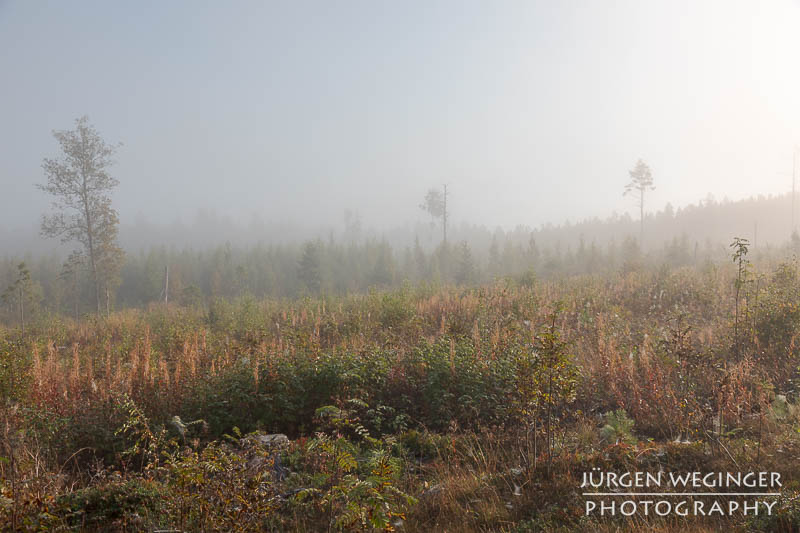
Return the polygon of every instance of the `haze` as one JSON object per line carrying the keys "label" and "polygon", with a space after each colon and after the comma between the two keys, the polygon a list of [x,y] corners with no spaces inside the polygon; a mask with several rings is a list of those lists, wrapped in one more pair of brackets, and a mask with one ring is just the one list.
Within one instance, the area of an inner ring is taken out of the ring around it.
{"label": "haze", "polygon": [[34,233],[51,200],[33,186],[44,181],[41,158],[59,155],[51,130],[72,128],[76,118],[86,113],[106,141],[124,143],[113,171],[121,183],[113,198],[122,224],[190,222],[204,209],[246,224],[250,219],[312,227],[340,224],[344,209],[358,210],[367,226],[380,230],[427,219],[418,206],[429,187],[450,184],[452,220],[495,226],[537,225],[635,211],[633,200],[621,196],[630,169],[640,157],[652,167],[656,186],[648,201],[652,210],[692,203],[712,193],[721,200],[790,191],[793,147],[800,139],[799,3],[795,2],[352,2],[136,2],[0,2],[0,145],[0,225],[8,232]]}

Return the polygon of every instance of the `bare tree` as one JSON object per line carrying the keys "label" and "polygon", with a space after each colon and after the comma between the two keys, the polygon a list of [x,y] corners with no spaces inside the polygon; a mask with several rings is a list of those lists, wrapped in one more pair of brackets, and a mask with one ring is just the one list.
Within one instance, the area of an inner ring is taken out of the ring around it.
{"label": "bare tree", "polygon": [[344,210],[344,238],[348,244],[354,244],[359,240],[362,229],[362,223],[361,218],[358,212],[348,209]]}
{"label": "bare tree", "polygon": [[643,246],[644,198],[646,190],[654,190],[652,174],[650,167],[640,158],[635,167],[629,173],[631,180],[625,187],[624,195],[632,194],[638,195],[637,204],[640,209],[640,247]]}
{"label": "bare tree", "polygon": [[438,219],[442,219],[443,239],[443,243],[447,243],[447,220],[448,216],[447,205],[447,184],[443,188],[443,193],[435,189],[430,189],[427,193],[423,202],[419,207],[427,212],[434,220]]}
{"label": "bare tree", "polygon": [[58,237],[64,242],[76,241],[82,245],[89,263],[94,288],[97,312],[101,312],[101,295],[105,292],[106,310],[110,310],[110,289],[117,279],[124,254],[117,244],[118,215],[111,205],[110,193],[119,183],[108,173],[108,169],[114,162],[113,157],[119,145],[108,145],[89,122],[88,117],[84,116],[76,120],[76,130],[53,131],[64,155],[58,159],[45,158],[42,164],[48,183],[37,185],[40,189],[52,195],[55,214],[42,216],[41,234],[50,237]]}

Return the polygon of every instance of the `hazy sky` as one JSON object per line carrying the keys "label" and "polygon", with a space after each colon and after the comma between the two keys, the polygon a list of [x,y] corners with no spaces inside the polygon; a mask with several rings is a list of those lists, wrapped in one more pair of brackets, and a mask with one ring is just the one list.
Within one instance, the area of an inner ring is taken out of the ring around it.
{"label": "hazy sky", "polygon": [[50,202],[33,184],[43,181],[41,159],[59,153],[50,130],[72,128],[74,119],[85,113],[108,141],[123,141],[114,172],[121,184],[114,198],[124,224],[140,216],[155,221],[191,220],[200,207],[246,219],[257,213],[265,220],[302,219],[340,223],[344,208],[358,208],[367,224],[390,225],[423,218],[418,206],[428,186],[450,183],[454,219],[511,227],[635,210],[631,199],[621,197],[628,171],[640,156],[652,166],[657,187],[650,205],[685,205],[712,193],[719,199],[789,191],[793,144],[800,143],[800,2],[538,1],[150,2],[0,1],[0,226],[31,227]]}

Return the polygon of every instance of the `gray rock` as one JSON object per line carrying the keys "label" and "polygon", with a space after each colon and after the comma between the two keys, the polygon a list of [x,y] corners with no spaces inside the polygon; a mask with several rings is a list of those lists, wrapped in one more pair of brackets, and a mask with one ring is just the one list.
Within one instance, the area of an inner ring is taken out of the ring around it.
{"label": "gray rock", "polygon": [[258,444],[269,447],[279,447],[284,446],[289,444],[289,438],[284,434],[260,434],[258,435],[253,435],[252,437],[254,441]]}
{"label": "gray rock", "polygon": [[252,470],[256,470],[262,468],[266,462],[266,457],[257,456],[249,460],[246,464],[247,469]]}
{"label": "gray rock", "polygon": [[277,453],[273,455],[273,475],[277,481],[284,481],[289,474],[290,473],[289,469],[283,466],[281,460],[281,456]]}

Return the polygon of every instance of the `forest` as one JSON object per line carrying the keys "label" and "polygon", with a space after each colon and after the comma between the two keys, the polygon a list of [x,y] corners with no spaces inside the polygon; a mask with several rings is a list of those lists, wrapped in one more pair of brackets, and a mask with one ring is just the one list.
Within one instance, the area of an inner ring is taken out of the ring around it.
{"label": "forest", "polygon": [[[441,222],[427,223],[393,234],[392,239],[364,233],[359,220],[350,217],[337,232],[335,227],[306,242],[269,243],[258,231],[233,244],[229,241],[215,246],[164,245],[130,248],[120,269],[115,272],[109,306],[113,309],[140,308],[164,300],[186,305],[210,305],[216,299],[256,298],[293,298],[324,295],[339,296],[355,291],[398,288],[405,284],[481,284],[505,277],[520,278],[530,272],[542,280],[575,275],[601,275],[648,266],[697,266],[726,260],[732,234],[749,238],[753,254],[778,255],[800,247],[799,237],[786,238],[789,225],[790,195],[733,202],[710,199],[677,211],[669,206],[646,217],[649,245],[642,249],[637,238],[638,222],[630,217],[585,220],[581,223],[490,231],[482,226],[464,224],[450,229],[451,239],[441,242]],[[31,274],[28,303],[32,315],[67,314],[77,318],[91,311],[92,283],[88,272],[62,251],[36,254],[10,254],[0,257],[0,288],[11,287],[19,276],[20,262]],[[17,300],[5,299],[0,314],[7,324],[19,319]],[[189,241],[191,232],[175,236],[182,241]],[[165,269],[170,273],[165,293]],[[231,235],[242,233],[234,225]],[[142,235],[155,237],[158,231]]]}

